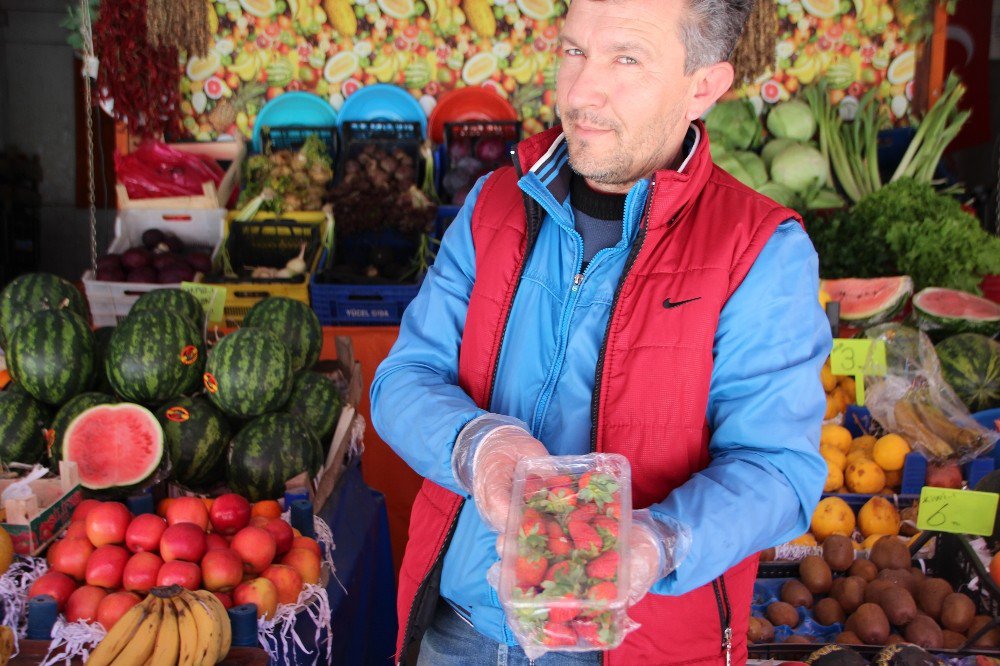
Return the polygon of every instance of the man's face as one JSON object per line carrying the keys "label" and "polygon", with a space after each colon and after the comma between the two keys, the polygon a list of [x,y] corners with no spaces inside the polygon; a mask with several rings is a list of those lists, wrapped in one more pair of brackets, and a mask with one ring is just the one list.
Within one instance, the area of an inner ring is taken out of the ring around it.
{"label": "man's face", "polygon": [[601,189],[609,191],[625,191],[638,180],[670,164],[688,127],[688,106],[693,90],[692,79],[684,74],[685,50],[680,38],[679,28],[686,6],[685,0],[576,0],[570,5],[561,36],[561,60],[557,83],[558,108],[568,144],[570,164],[576,172]]}

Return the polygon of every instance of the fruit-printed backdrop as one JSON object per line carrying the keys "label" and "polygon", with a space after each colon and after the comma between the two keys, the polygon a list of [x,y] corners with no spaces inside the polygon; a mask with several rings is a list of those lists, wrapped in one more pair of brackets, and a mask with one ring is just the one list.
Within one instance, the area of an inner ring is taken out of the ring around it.
{"label": "fruit-printed backdrop", "polygon": [[[349,95],[369,83],[395,83],[409,90],[429,114],[439,94],[458,86],[487,86],[507,98],[522,117],[526,136],[538,131],[553,119],[559,21],[566,9],[565,0],[219,0],[212,3],[211,21],[216,43],[208,56],[181,61],[185,74],[181,81],[185,132],[191,137],[203,141],[239,131],[249,136],[256,115],[265,102],[286,91],[303,90],[319,93],[338,109]],[[836,101],[854,99],[874,85],[897,121],[907,115],[915,67],[915,51],[905,40],[907,25],[895,11],[897,0],[778,0],[779,24],[776,73],[748,86],[745,92],[754,101],[776,102],[796,93],[800,87],[826,75]]]}

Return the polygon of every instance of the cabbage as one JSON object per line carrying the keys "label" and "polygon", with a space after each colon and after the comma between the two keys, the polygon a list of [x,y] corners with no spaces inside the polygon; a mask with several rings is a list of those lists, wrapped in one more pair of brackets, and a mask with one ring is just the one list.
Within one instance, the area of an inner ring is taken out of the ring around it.
{"label": "cabbage", "polygon": [[794,207],[797,197],[794,191],[783,185],[772,181],[764,184],[756,189],[758,192],[763,195],[786,207]]}
{"label": "cabbage", "polygon": [[771,167],[771,176],[772,180],[788,187],[797,193],[801,194],[807,190],[820,186],[827,181],[829,170],[828,162],[818,150],[808,145],[798,144],[787,148],[774,158]]}
{"label": "cabbage", "polygon": [[733,154],[742,166],[751,182],[742,181],[750,187],[755,189],[767,182],[768,180],[767,170],[763,161],[760,156],[752,152],[746,151],[738,151]]}
{"label": "cabbage", "polygon": [[818,192],[808,201],[807,206],[810,209],[825,209],[844,208],[846,204],[845,200],[835,191],[827,189],[823,189]]}
{"label": "cabbage", "polygon": [[716,165],[723,169],[740,182],[752,187],[753,180],[740,161],[735,154],[726,152],[721,155],[715,156],[714,161]]}
{"label": "cabbage", "polygon": [[788,147],[800,143],[794,140],[781,138],[782,139],[772,139],[765,144],[761,152],[761,156],[768,170],[770,170],[774,157],[781,153]]}
{"label": "cabbage", "polygon": [[816,132],[816,122],[808,104],[800,100],[792,100],[778,104],[772,108],[767,117],[767,127],[769,132],[776,137],[804,141],[810,140]]}
{"label": "cabbage", "polygon": [[704,117],[705,124],[713,143],[723,146],[728,149],[745,150],[751,147],[760,139],[762,132],[761,124],[751,103],[744,99],[717,103]]}

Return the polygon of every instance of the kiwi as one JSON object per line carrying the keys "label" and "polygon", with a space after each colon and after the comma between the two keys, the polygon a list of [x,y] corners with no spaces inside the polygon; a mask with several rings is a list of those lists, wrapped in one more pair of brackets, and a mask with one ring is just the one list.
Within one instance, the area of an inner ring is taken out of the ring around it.
{"label": "kiwi", "polygon": [[967,595],[959,593],[951,593],[942,600],[940,619],[942,627],[958,633],[963,633],[968,630],[976,614],[975,604]]}
{"label": "kiwi", "polygon": [[794,606],[782,601],[778,601],[770,604],[766,610],[766,616],[773,626],[785,625],[794,628],[799,624],[800,618],[798,612]]}
{"label": "kiwi", "polygon": [[[1000,628],[994,627],[972,643],[971,647],[990,648],[1000,647]],[[977,615],[974,618],[967,633],[967,638],[972,638],[981,630],[986,626],[994,622],[993,618],[985,615]]]}
{"label": "kiwi", "polygon": [[867,584],[864,594],[864,603],[877,603],[882,593],[886,590],[895,586],[895,584],[891,581],[883,579],[877,579]]}
{"label": "kiwi", "polygon": [[869,582],[873,580],[877,577],[878,569],[870,560],[858,558],[850,565],[848,572],[850,576],[859,576]]}
{"label": "kiwi", "polygon": [[925,579],[920,585],[916,599],[920,610],[924,613],[936,621],[940,618],[944,598],[953,593],[950,583],[940,578],[932,578]]}
{"label": "kiwi", "polygon": [[859,639],[857,634],[852,631],[842,631],[832,640],[839,645],[862,645],[860,637]]}
{"label": "kiwi", "polygon": [[892,633],[886,641],[886,645],[889,646],[901,643],[905,643],[906,641],[904,637],[897,633]]}
{"label": "kiwi", "polygon": [[880,571],[877,580],[887,580],[894,585],[904,588],[913,595],[918,594],[918,586],[912,575],[908,570],[894,569],[885,569]]}
{"label": "kiwi", "polygon": [[834,534],[826,538],[823,543],[823,558],[833,572],[841,572],[845,571],[850,567],[854,560],[854,549],[852,540],[846,536]]}
{"label": "kiwi", "polygon": [[870,559],[880,571],[886,569],[904,569],[908,571],[911,565],[911,558],[909,550],[905,543],[894,536],[880,538],[871,549]]}
{"label": "kiwi", "polygon": [[749,620],[748,636],[748,640],[753,643],[768,642],[772,642],[774,638],[774,627],[767,619],[755,616],[751,616]]}
{"label": "kiwi", "polygon": [[904,636],[908,642],[924,648],[935,649],[940,649],[943,645],[943,636],[941,628],[932,618],[926,615],[920,614],[905,626],[904,631]]}
{"label": "kiwi", "polygon": [[832,583],[832,572],[829,565],[822,557],[815,555],[809,555],[800,562],[799,569],[799,578],[807,589],[813,594],[824,594],[830,591]]}
{"label": "kiwi", "polygon": [[818,601],[813,608],[813,615],[816,621],[820,624],[828,626],[837,623],[842,623],[846,620],[846,615],[839,602],[831,597],[826,597]]}
{"label": "kiwi", "polygon": [[885,613],[890,623],[901,628],[914,620],[917,615],[916,603],[909,591],[902,587],[891,587],[882,592],[879,596],[878,603]]}
{"label": "kiwi", "polygon": [[760,562],[770,562],[776,560],[776,550],[773,546],[760,552]]}
{"label": "kiwi", "polygon": [[959,649],[965,644],[967,637],[963,634],[951,630],[945,629],[942,632],[943,639],[942,644],[942,649]]}
{"label": "kiwi", "polygon": [[830,597],[836,600],[847,615],[853,612],[865,601],[866,587],[866,583],[862,578],[855,576],[851,576],[846,578],[838,578],[833,581],[830,592]]}
{"label": "kiwi", "polygon": [[794,634],[790,634],[783,642],[787,644],[810,644],[816,641],[812,637]]}
{"label": "kiwi", "polygon": [[848,619],[846,629],[855,632],[864,643],[870,645],[883,645],[887,639],[890,633],[889,621],[881,607],[873,603],[863,603]]}
{"label": "kiwi", "polygon": [[813,604],[813,595],[805,585],[798,580],[790,579],[781,588],[780,600],[796,607],[803,607],[810,608]]}
{"label": "kiwi", "polygon": [[910,568],[911,575],[916,582],[918,584],[925,580],[926,580],[927,576],[923,570],[919,567],[914,566]]}

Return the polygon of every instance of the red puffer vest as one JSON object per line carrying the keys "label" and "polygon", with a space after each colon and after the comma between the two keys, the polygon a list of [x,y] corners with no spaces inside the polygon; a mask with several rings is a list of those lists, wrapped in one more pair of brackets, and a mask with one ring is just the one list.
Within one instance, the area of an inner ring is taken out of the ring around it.
{"label": "red puffer vest", "polygon": [[[709,463],[706,413],[713,362],[713,345],[720,312],[780,222],[799,216],[748,189],[712,164],[706,132],[699,122],[700,140],[683,172],[665,170],[655,173],[643,218],[616,292],[596,371],[593,403],[592,450],[624,454],[631,462],[633,507],[642,508],[661,500]],[[544,215],[537,204],[523,195],[517,185],[518,175],[539,160],[561,131],[557,127],[518,145],[518,168],[499,169],[486,182],[477,201],[472,223],[476,260],[476,281],[471,295],[460,353],[459,383],[482,409],[489,409],[500,349],[519,279]],[[707,585],[678,597],[650,594],[628,612],[642,627],[629,634],[622,646],[605,654],[605,664],[726,664],[729,648],[734,664],[747,660],[746,636],[757,558],[751,555]],[[409,541],[400,574],[398,660],[409,664],[437,604],[441,566],[463,499],[426,479],[412,507]],[[682,308],[668,308],[665,300],[691,300]]]}

